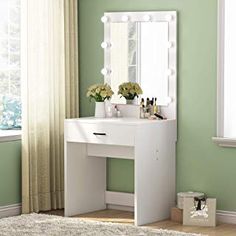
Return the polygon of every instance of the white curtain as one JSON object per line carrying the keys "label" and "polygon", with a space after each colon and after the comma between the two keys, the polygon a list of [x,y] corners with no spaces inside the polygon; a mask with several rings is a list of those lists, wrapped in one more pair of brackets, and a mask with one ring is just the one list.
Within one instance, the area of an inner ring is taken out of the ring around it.
{"label": "white curtain", "polygon": [[64,118],[78,117],[78,41],[77,0],[22,0],[22,35],[21,39],[22,45],[22,90],[23,112],[22,163],[22,213],[43,211],[63,208],[64,204],[64,171],[63,162],[64,152],[63,148],[64,126]]}

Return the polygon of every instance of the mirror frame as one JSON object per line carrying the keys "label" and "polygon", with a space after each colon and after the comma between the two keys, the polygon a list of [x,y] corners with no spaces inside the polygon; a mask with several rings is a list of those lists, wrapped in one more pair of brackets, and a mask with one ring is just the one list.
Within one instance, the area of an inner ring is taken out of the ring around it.
{"label": "mirror frame", "polygon": [[169,40],[167,43],[169,44],[168,57],[168,71],[166,72],[168,76],[168,94],[165,103],[159,105],[165,106],[169,106],[174,103],[176,104],[176,98],[177,100],[176,91],[177,69],[177,11],[147,11],[145,12],[105,12],[101,20],[104,24],[104,36],[103,47],[105,42],[104,53],[104,68],[100,71],[104,76],[104,83],[111,84],[111,80],[110,73],[112,73],[112,70],[110,66],[110,51],[109,49],[111,45],[110,38],[110,23],[114,23],[137,22],[168,22],[168,34]]}

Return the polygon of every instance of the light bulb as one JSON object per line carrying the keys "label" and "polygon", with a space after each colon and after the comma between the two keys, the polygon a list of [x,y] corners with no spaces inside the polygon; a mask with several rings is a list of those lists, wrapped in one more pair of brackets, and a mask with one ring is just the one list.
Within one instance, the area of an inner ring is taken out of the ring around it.
{"label": "light bulb", "polygon": [[165,19],[168,21],[172,21],[173,19],[173,15],[168,14],[168,15],[165,16]]}
{"label": "light bulb", "polygon": [[111,73],[111,70],[107,69],[108,68],[104,68],[101,70],[101,74],[103,74],[105,76]]}
{"label": "light bulb", "polygon": [[147,21],[151,21],[151,16],[149,15],[144,15],[143,20],[149,22]]}
{"label": "light bulb", "polygon": [[123,15],[121,19],[123,22],[128,22],[129,20],[129,16],[125,15]]}
{"label": "light bulb", "polygon": [[102,48],[105,49],[111,46],[111,44],[107,42],[102,42],[101,45]]}
{"label": "light bulb", "polygon": [[174,45],[174,43],[170,41],[167,43],[167,46],[169,49],[173,47]]}
{"label": "light bulb", "polygon": [[108,74],[108,70],[105,68],[104,67],[101,71],[101,74],[106,75]]}
{"label": "light bulb", "polygon": [[102,15],[101,20],[103,23],[107,23],[109,19],[107,16],[103,16]]}
{"label": "light bulb", "polygon": [[167,75],[170,76],[171,76],[175,73],[174,72],[172,69],[168,69],[167,71]]}

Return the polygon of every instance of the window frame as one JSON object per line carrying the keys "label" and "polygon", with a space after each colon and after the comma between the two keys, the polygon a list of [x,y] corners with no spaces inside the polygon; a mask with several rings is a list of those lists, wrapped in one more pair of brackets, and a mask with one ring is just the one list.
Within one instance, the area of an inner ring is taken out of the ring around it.
{"label": "window frame", "polygon": [[225,29],[224,25],[225,21],[225,1],[227,0],[218,0],[218,20],[217,47],[217,129],[216,136],[211,139],[218,145],[222,147],[236,147],[236,139],[232,138],[228,138],[224,137],[224,46],[225,48],[224,41],[224,35]]}
{"label": "window frame", "polygon": [[0,143],[5,142],[9,142],[14,141],[21,140],[22,130],[0,130]]}

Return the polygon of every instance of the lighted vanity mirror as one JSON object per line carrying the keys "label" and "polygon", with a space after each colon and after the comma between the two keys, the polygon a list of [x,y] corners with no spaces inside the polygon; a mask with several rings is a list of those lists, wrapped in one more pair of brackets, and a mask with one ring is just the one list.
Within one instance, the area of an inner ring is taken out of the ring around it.
{"label": "lighted vanity mirror", "polygon": [[124,82],[138,82],[141,86],[144,92],[142,97],[147,98],[156,97],[159,105],[168,106],[175,96],[176,73],[176,30],[177,16],[175,11],[163,11],[159,12],[115,12],[105,13],[102,19],[104,26],[104,41],[101,46],[104,48],[104,67],[101,72],[104,76],[105,82],[111,85],[112,89],[115,93],[112,99],[113,103],[125,103],[125,99],[121,98],[117,93],[119,85]]}

